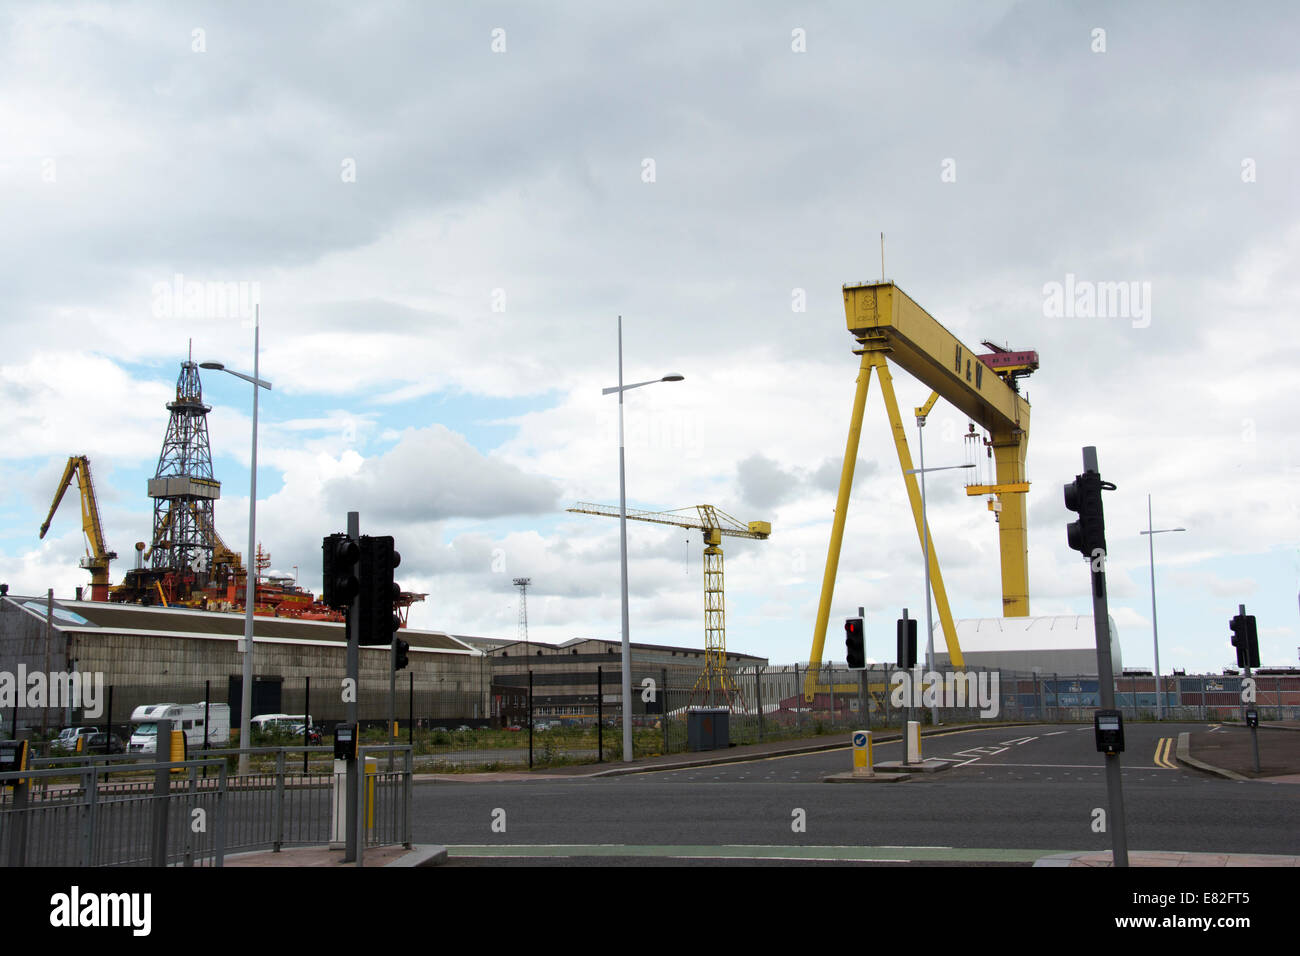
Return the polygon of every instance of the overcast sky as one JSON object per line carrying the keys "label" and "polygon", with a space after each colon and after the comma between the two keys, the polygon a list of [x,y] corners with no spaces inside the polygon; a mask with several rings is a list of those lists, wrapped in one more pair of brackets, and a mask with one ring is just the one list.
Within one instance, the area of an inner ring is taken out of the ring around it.
{"label": "overcast sky", "polygon": [[[261,304],[261,374],[275,385],[259,406],[258,532],[277,569],[319,588],[321,539],[359,510],[364,532],[396,536],[402,587],[430,594],[411,614],[412,625],[508,639],[517,633],[516,576],[530,576],[529,635],[538,640],[619,636],[618,523],[563,511],[578,500],[618,504],[617,401],[599,392],[618,381],[616,317],[622,314],[626,380],[686,377],[626,394],[628,505],[658,511],[709,502],[743,520],[772,521],[769,541],[726,541],[728,647],[783,663],[807,660],[857,371],[840,286],[880,278],[883,231],[886,275],[973,349],[984,339],[1040,353],[1041,369],[1024,384],[1034,411],[1028,449],[1031,614],[1091,613],[1086,565],[1066,544],[1062,485],[1080,471],[1080,447],[1096,444],[1105,478],[1111,600],[1127,667],[1152,664],[1147,494],[1157,527],[1156,570],[1162,668],[1218,669],[1234,663],[1227,622],[1242,602],[1257,616],[1265,664],[1296,664],[1300,555],[1300,427],[1296,426],[1300,239],[1297,14],[1292,4],[790,3],[608,5],[396,3],[9,3],[0,9],[0,577],[14,592],[70,594],[87,581],[76,501],[68,497],[43,542],[36,537],[68,455],[90,456],[117,581],[151,526],[146,481],[154,472],[180,364],[188,355],[252,372],[252,301]],[[869,655],[892,658],[893,618],[925,607],[921,557],[879,391],[872,383],[825,656],[844,659],[841,619],[866,606]],[[632,639],[703,646],[700,534],[629,524]],[[997,525],[953,471],[929,479],[931,527],[956,617],[1000,614]],[[252,388],[221,372],[204,372],[222,534],[246,551]],[[926,464],[961,464],[967,418],[941,401],[926,428]],[[1056,307],[1052,284],[1135,283],[1128,311]],[[901,407],[921,405],[929,390],[895,368]]]}

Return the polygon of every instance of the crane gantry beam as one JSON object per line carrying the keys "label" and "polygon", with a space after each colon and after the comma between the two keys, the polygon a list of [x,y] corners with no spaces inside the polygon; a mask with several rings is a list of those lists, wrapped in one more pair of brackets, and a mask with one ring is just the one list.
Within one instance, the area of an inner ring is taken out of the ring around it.
{"label": "crane gantry beam", "polygon": [[[721,540],[723,536],[763,540],[771,535],[771,523],[762,521],[744,523],[711,505],[702,504],[693,507],[661,512],[628,509],[625,516],[629,519],[702,531],[704,541],[705,664],[692,692],[692,698],[707,704],[715,703],[715,689],[729,708],[739,696],[726,668],[724,567]],[[618,518],[623,514],[618,507],[579,501],[569,512],[589,514]]]}
{"label": "crane gantry beam", "polygon": [[1013,353],[993,347],[996,355],[982,356],[967,347],[891,281],[843,286],[846,323],[856,342],[853,352],[861,356],[857,385],[814,633],[805,698],[811,700],[816,692],[814,673],[821,660],[841,548],[869,381],[873,369],[879,379],[918,535],[922,542],[929,536],[929,569],[941,624],[953,666],[964,665],[933,542],[924,525],[919,489],[898,408],[889,367],[889,359],[934,391],[928,401],[915,411],[919,419],[925,417],[940,396],[988,431],[996,468],[996,486],[980,486],[980,493],[997,493],[1000,505],[999,526],[1004,616],[1028,616],[1025,458],[1029,431],[1030,406],[1017,389],[1017,379],[1037,368],[1037,356],[1033,352]]}

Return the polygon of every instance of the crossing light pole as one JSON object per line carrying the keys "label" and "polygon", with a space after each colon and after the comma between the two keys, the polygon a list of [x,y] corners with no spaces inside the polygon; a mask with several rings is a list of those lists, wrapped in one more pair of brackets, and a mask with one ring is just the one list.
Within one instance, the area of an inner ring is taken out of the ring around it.
{"label": "crossing light pole", "polygon": [[1128,867],[1128,860],[1120,759],[1123,748],[1122,714],[1115,708],[1114,683],[1105,571],[1106,549],[1102,490],[1116,490],[1116,486],[1100,478],[1096,447],[1083,447],[1083,473],[1063,488],[1066,507],[1080,516],[1066,527],[1069,547],[1079,552],[1089,561],[1092,588],[1095,644],[1097,649],[1099,686],[1101,706],[1094,719],[1098,750],[1104,754],[1112,839],[1112,860],[1115,867]]}

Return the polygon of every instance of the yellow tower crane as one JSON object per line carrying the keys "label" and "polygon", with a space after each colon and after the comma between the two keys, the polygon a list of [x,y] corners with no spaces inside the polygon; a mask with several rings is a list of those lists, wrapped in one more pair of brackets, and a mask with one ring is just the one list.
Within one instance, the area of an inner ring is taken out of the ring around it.
{"label": "yellow tower crane", "polygon": [[86,456],[71,456],[67,463],[45,522],[41,525],[39,538],[44,539],[56,511],[75,474],[80,492],[83,532],[87,541],[87,554],[79,562],[81,567],[91,571],[91,601],[104,601],[108,599],[110,561],[118,557],[117,553],[108,551],[105,543],[92,480],[89,461]]}
{"label": "yellow tower crane", "polygon": [[[661,512],[627,509],[627,519],[670,525],[702,531],[705,548],[703,553],[705,633],[705,664],[692,692],[692,699],[712,706],[719,698],[729,709],[739,692],[732,682],[726,667],[724,573],[722,537],[726,536],[764,540],[771,535],[771,523],[763,521],[742,522],[713,506],[702,504],[693,507]],[[621,515],[619,507],[580,502],[568,512],[591,514],[617,518]],[[690,517],[691,510],[699,517]]]}
{"label": "yellow tower crane", "polygon": [[848,331],[855,337],[854,353],[862,356],[812,645],[805,698],[813,701],[817,689],[815,678],[823,650],[856,460],[868,385],[873,369],[878,375],[919,539],[929,539],[929,569],[934,595],[951,662],[956,668],[964,665],[932,537],[924,525],[920,494],[889,370],[889,359],[933,390],[928,402],[914,411],[921,426],[937,399],[942,397],[990,434],[987,446],[996,466],[994,483],[967,485],[967,495],[988,494],[999,525],[1003,616],[1028,616],[1026,493],[1030,487],[1024,476],[1031,406],[1019,393],[1018,380],[1038,368],[1037,354],[1031,351],[1015,352],[985,343],[993,353],[975,354],[892,282],[883,281],[842,287]]}

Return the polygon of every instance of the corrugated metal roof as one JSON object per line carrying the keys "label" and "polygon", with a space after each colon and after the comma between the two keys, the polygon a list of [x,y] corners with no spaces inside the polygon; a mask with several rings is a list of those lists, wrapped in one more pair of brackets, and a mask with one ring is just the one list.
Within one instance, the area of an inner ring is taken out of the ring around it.
{"label": "corrugated metal roof", "polygon": [[[162,608],[100,602],[56,601],[55,630],[93,634],[97,631],[196,634],[242,638],[245,624],[244,615],[179,608]],[[346,642],[343,623],[254,616],[254,637],[342,644]],[[403,629],[401,635],[413,648],[480,653],[451,636],[437,632]],[[61,607],[85,618],[89,625],[59,619],[57,611]]]}

